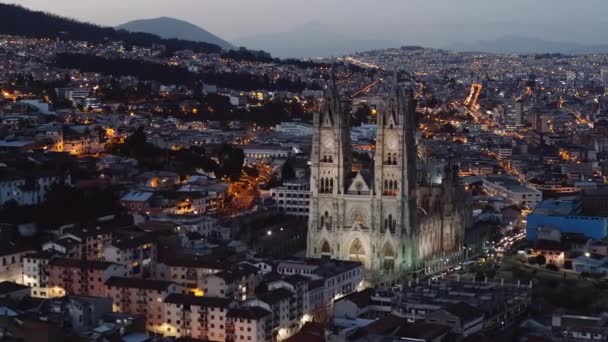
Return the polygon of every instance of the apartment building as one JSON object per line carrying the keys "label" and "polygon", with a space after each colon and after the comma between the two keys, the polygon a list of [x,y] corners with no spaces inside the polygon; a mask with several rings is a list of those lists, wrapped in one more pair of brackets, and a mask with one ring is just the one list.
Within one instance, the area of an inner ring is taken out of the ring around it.
{"label": "apartment building", "polygon": [[155,267],[157,259],[157,251],[156,238],[148,234],[144,234],[137,236],[131,236],[113,240],[109,245],[105,246],[103,253],[103,259],[110,262],[123,264],[126,268],[126,274],[128,277],[141,278],[147,278],[155,275]]}
{"label": "apartment building", "polygon": [[48,266],[48,284],[59,297],[61,294],[97,296],[101,297],[105,296],[105,283],[110,277],[125,276],[125,269],[124,265],[104,261],[77,259],[55,258],[49,261]]}
{"label": "apartment building", "polygon": [[164,300],[171,294],[181,292],[181,288],[176,284],[171,282],[159,280],[145,280],[136,278],[116,277],[111,277],[105,283],[105,296],[112,298],[113,304],[113,311],[116,312],[144,315],[146,319],[146,328],[151,331],[160,332],[164,317]]}
{"label": "apartment building", "polygon": [[164,301],[164,320],[161,331],[163,335],[167,337],[188,338],[212,341],[227,341],[226,329],[227,321],[227,314],[230,309],[236,306],[235,302],[231,299],[179,294],[171,294]]}

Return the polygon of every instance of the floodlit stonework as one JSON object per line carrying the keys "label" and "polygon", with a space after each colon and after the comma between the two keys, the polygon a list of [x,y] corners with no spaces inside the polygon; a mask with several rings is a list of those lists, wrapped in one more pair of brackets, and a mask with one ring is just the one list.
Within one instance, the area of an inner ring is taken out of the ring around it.
{"label": "floodlit stonework", "polygon": [[378,126],[373,169],[352,173],[352,147],[350,139],[350,120],[334,84],[330,82],[324,97],[321,111],[313,118],[313,133],[311,179],[311,196],[307,253],[309,257],[329,257],[344,260],[356,260],[362,262],[366,269],[380,275],[387,275],[416,270],[424,270],[427,262],[447,256],[459,255],[463,247],[465,226],[467,222],[467,195],[458,183],[456,168],[448,161],[440,181],[432,183],[422,167],[426,162],[418,151],[415,134],[416,130],[415,103],[412,90],[393,83],[385,105],[378,115]]}

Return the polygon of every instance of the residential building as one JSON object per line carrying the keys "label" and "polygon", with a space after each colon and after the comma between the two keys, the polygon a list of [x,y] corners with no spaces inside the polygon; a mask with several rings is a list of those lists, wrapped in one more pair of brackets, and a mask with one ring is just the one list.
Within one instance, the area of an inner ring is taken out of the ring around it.
{"label": "residential building", "polygon": [[352,261],[347,261],[316,259],[295,259],[291,260],[281,260],[277,266],[276,272],[285,275],[291,275],[298,274],[315,280],[319,280],[323,282],[323,302],[329,310],[333,305],[333,300],[356,291],[362,287],[363,283],[363,268],[360,262]]}
{"label": "residential building", "polygon": [[45,202],[47,195],[50,190],[52,185],[57,184],[62,184],[71,185],[71,175],[62,175],[54,173],[46,173],[40,172],[39,174],[26,177],[22,175],[16,175],[6,176],[0,179],[0,206],[10,201],[13,201],[20,205],[36,205]]}
{"label": "residential building", "polygon": [[164,321],[164,317],[163,313],[165,308],[164,301],[169,294],[178,293],[182,290],[177,284],[166,281],[158,280],[118,277],[111,277],[105,283],[105,296],[111,298],[113,302],[113,311],[117,312],[142,315],[146,317],[146,329],[152,331],[162,333],[161,328]]}
{"label": "residential building", "polygon": [[272,313],[270,322],[272,330],[273,340],[283,340],[296,333],[298,328],[301,317],[296,316],[296,313],[293,309],[293,305],[295,301],[295,294],[286,288],[276,288],[258,296],[259,297],[247,301],[246,305],[249,306],[260,307]]}
{"label": "residential building", "polygon": [[157,278],[174,282],[178,284],[188,291],[194,291],[198,292],[205,288],[204,281],[206,276],[220,272],[229,268],[228,264],[200,256],[188,256],[186,257],[175,258],[158,263],[157,272]]}
{"label": "residential building", "polygon": [[50,297],[69,294],[74,295],[96,296],[101,297],[105,296],[105,282],[112,277],[124,277],[125,273],[125,269],[123,265],[104,261],[77,259],[55,258],[48,262],[48,269],[49,279],[48,284],[52,289],[53,294]]}
{"label": "residential building", "polygon": [[163,313],[164,315],[164,322],[161,327],[161,333],[165,336],[198,339],[212,341],[227,341],[227,312],[236,305],[233,300],[225,298],[216,298],[204,296],[199,296],[179,294],[171,294],[164,300],[165,306]]}
{"label": "residential building", "polygon": [[256,287],[259,282],[258,269],[243,263],[226,270],[211,274],[205,276],[203,282],[203,293],[208,296],[223,298],[232,298],[236,300],[244,300],[253,295]]}
{"label": "residential building", "polygon": [[243,342],[255,341],[266,342],[273,341],[272,336],[272,313],[263,308],[256,306],[246,306],[239,308],[233,308],[228,311],[226,325],[226,341]]}
{"label": "residential building", "polygon": [[80,237],[78,238],[71,236],[66,236],[59,238],[46,242],[42,244],[42,250],[50,252],[59,254],[65,258],[76,259],[80,259],[82,250]]}
{"label": "residential building", "polygon": [[108,245],[104,247],[103,255],[103,259],[107,261],[122,264],[126,267],[126,276],[136,278],[147,278],[155,275],[157,256],[157,249],[156,238],[148,234],[144,234],[137,236],[131,236],[115,239]]}
{"label": "residential building", "polygon": [[7,281],[23,284],[23,258],[27,255],[34,252],[34,250],[28,246],[20,245],[13,242],[3,241],[0,244],[0,282]]}
{"label": "residential building", "polygon": [[79,228],[66,229],[60,238],[70,238],[79,242],[80,248],[80,257],[89,260],[102,260],[105,247],[112,243],[113,230],[118,227],[113,228],[108,226],[101,227],[100,225],[95,227]]}
{"label": "residential building", "polygon": [[47,251],[43,251],[41,252],[36,252],[24,255],[23,260],[23,284],[32,287],[32,296],[45,298],[48,294],[48,262],[58,254]]}

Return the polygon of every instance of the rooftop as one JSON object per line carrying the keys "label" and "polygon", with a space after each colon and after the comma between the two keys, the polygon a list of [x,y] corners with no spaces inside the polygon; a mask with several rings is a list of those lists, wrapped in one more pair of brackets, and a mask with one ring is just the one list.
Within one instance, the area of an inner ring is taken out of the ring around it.
{"label": "rooftop", "polygon": [[105,270],[111,266],[118,265],[114,263],[104,261],[90,260],[76,259],[60,258],[56,258],[49,261],[49,266],[55,266],[73,268],[78,268],[85,269],[83,268],[92,269]]}
{"label": "rooftop", "polygon": [[268,316],[272,313],[260,307],[254,306],[249,307],[245,307],[232,309],[228,311],[227,316],[229,317],[233,317],[247,319],[252,319],[256,320],[266,316]]}
{"label": "rooftop", "polygon": [[105,285],[108,286],[131,288],[143,289],[152,290],[164,290],[171,286],[173,283],[168,281],[145,279],[134,278],[118,277],[111,277],[106,281]]}
{"label": "rooftop", "polygon": [[0,282],[0,295],[3,295],[11,293],[17,291],[27,289],[29,289],[29,287],[12,282],[8,281],[3,281],[5,282]]}
{"label": "rooftop", "polygon": [[557,216],[566,216],[573,215],[576,213],[579,203],[577,199],[572,197],[565,197],[558,199],[548,199],[541,202],[536,206],[532,214],[534,215]]}
{"label": "rooftop", "polygon": [[188,305],[206,307],[220,307],[227,308],[234,301],[228,298],[206,297],[196,296],[192,295],[180,294],[171,294],[165,298],[164,302],[169,303],[183,305]]}

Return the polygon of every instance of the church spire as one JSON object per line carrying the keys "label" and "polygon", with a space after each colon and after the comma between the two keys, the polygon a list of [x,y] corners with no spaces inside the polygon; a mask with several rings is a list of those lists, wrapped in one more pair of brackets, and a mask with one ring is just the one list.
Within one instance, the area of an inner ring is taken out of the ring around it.
{"label": "church spire", "polygon": [[339,92],[337,88],[335,80],[335,75],[332,67],[329,77],[324,90],[324,95],[322,113],[322,120],[321,124],[325,127],[332,127],[337,120],[337,116],[340,115],[341,111],[340,97]]}
{"label": "church spire", "polygon": [[398,125],[403,124],[402,116],[403,112],[403,98],[401,89],[399,83],[397,70],[395,69],[393,72],[390,88],[388,92],[387,106],[387,110],[385,112],[386,117],[384,121],[384,124],[389,127]]}

